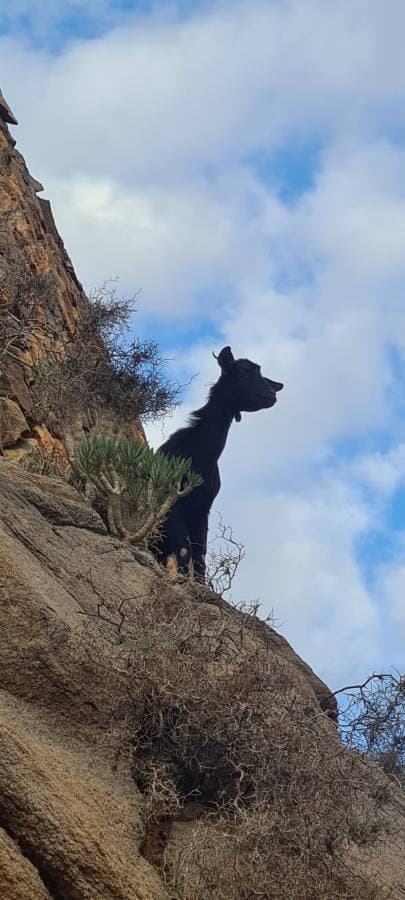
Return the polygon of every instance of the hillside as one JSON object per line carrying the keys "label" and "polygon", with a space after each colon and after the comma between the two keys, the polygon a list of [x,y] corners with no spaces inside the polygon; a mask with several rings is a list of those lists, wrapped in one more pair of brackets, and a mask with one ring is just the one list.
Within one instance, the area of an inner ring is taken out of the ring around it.
{"label": "hillside", "polygon": [[[129,550],[107,535],[99,517],[60,479],[35,475],[3,460],[0,470],[0,610],[3,639],[2,647],[0,801],[0,894],[6,898],[101,898],[251,897],[247,872],[245,893],[226,893],[220,883],[213,893],[195,888],[196,870],[188,862],[205,827],[197,865],[213,869],[212,836],[220,848],[221,829],[212,817],[212,800],[218,786],[207,786],[207,774],[197,767],[187,802],[177,805],[163,781],[168,766],[166,729],[191,726],[198,699],[202,747],[208,740],[206,715],[214,711],[224,725],[223,741],[229,740],[226,683],[241,668],[242,705],[264,700],[276,734],[281,759],[274,758],[274,744],[267,763],[279,779],[287,778],[292,801],[302,792],[302,821],[316,814],[319,826],[343,827],[349,838],[354,822],[340,820],[350,800],[358,803],[361,827],[351,845],[356,872],[363,866],[370,875],[362,894],[337,892],[325,858],[326,881],[318,896],[373,897],[378,878],[393,888],[392,898],[405,897],[405,799],[375,770],[355,759],[354,795],[346,780],[354,775],[340,755],[335,724],[319,709],[330,692],[277,633],[208,594],[198,600],[192,590],[171,585],[134,561]],[[293,872],[301,897],[317,896],[311,883],[321,872],[306,871],[313,850],[302,861],[303,871]],[[377,819],[385,825],[369,854],[367,831],[384,795]],[[286,824],[296,829],[295,815],[283,793],[277,800],[285,803]],[[175,752],[170,762],[172,772],[187,763],[187,740],[182,760]],[[287,844],[283,863],[275,859],[275,871],[289,873]],[[259,676],[256,662],[260,662],[261,697],[248,681]],[[216,749],[223,792],[229,788],[229,770],[221,771]],[[202,693],[197,699],[190,691],[196,671]],[[183,889],[171,894],[163,881],[162,865],[167,879]],[[288,836],[292,846],[303,837],[282,831],[276,842]],[[208,682],[215,694],[205,711],[204,698]],[[294,767],[305,766],[303,783],[295,782]],[[254,705],[246,737],[255,734]],[[265,897],[290,896],[276,886]],[[157,787],[149,794],[153,768]],[[303,877],[308,878],[309,893],[303,893]],[[233,752],[238,753],[238,741],[233,734]]]}
{"label": "hillside", "polygon": [[[336,723],[336,704],[328,688],[277,632],[253,614],[237,610],[212,593],[192,583],[172,584],[164,573],[137,563],[130,548],[110,536],[100,516],[64,478],[31,473],[17,464],[37,444],[54,446],[59,439],[43,426],[33,424],[30,372],[34,356],[62,350],[73,338],[86,299],[52,220],[49,205],[36,196],[41,186],[31,178],[8,132],[10,116],[0,99],[0,209],[2,228],[2,285],[11,290],[10,272],[28,263],[34,280],[50,272],[59,290],[48,294],[41,312],[46,329],[36,323],[12,358],[2,359],[0,425],[4,454],[0,459],[0,612],[2,640],[0,715],[0,896],[6,900],[176,900],[316,900],[405,898],[405,798],[400,789],[367,761],[341,748]],[[17,315],[26,292],[13,298]]]}

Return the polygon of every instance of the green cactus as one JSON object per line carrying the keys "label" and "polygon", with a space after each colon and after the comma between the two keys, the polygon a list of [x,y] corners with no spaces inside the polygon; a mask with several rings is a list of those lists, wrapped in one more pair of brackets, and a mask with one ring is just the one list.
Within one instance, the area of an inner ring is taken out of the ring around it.
{"label": "green cactus", "polygon": [[[166,456],[134,440],[108,438],[97,435],[80,443],[77,448],[67,447],[69,460],[76,473],[92,483],[97,491],[105,496],[107,501],[107,519],[110,532],[132,544],[137,544],[156,534],[169,510],[179,497],[184,497],[201,484],[203,479],[191,469],[191,460]],[[136,530],[130,530],[125,522],[127,509],[130,520],[136,522]]]}

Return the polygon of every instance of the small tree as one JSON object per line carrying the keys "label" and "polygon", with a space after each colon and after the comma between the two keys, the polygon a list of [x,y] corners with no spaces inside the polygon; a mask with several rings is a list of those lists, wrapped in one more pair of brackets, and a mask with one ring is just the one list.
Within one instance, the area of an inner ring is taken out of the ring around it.
{"label": "small tree", "polygon": [[[67,453],[73,469],[81,476],[90,480],[97,492],[105,496],[107,503],[107,522],[111,533],[135,545],[156,534],[170,508],[179,497],[184,497],[203,482],[201,476],[191,471],[191,459],[170,458],[133,440],[116,440],[100,437],[95,437],[82,443],[77,450],[65,442]],[[133,529],[127,523],[132,521],[136,523]]]}

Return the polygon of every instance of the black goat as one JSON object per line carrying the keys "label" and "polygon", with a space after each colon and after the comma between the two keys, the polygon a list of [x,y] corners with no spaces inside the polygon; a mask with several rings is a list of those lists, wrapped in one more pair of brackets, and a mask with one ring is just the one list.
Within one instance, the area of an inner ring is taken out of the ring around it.
{"label": "black goat", "polygon": [[168,455],[192,459],[192,469],[200,474],[204,480],[201,486],[185,497],[178,500],[167,516],[157,550],[158,556],[163,563],[174,555],[179,571],[187,572],[191,560],[196,578],[204,581],[209,511],[220,488],[220,476],[217,462],[224,448],[232,420],[240,421],[242,411],[254,411],[269,408],[275,404],[277,392],[283,388],[283,384],[271,380],[262,376],[258,365],[246,359],[235,360],[230,347],[225,347],[216,358],[221,369],[221,376],[211,389],[206,405],[191,414],[189,425],[177,431],[160,447],[160,451]]}

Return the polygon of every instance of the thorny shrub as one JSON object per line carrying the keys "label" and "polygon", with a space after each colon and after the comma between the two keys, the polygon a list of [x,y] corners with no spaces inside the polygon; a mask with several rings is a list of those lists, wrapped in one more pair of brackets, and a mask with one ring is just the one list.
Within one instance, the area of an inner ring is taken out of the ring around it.
{"label": "thorny shrub", "polygon": [[[113,283],[106,282],[82,303],[76,331],[71,342],[66,342],[63,354],[59,345],[57,352],[52,352],[52,344],[59,343],[63,329],[57,319],[52,298],[56,290],[52,273],[42,274],[36,272],[24,248],[12,240],[8,215],[0,215],[0,378],[12,360],[28,368],[33,402],[32,420],[45,425],[58,437],[80,417],[92,417],[99,406],[125,421],[139,417],[155,419],[170,412],[178,402],[179,386],[166,379],[164,362],[160,356],[156,342],[130,337],[130,323],[136,308],[136,296],[128,299],[118,297]],[[21,354],[31,349],[33,338],[47,348],[46,353],[32,366],[22,361]]]}
{"label": "thorny shrub", "polygon": [[405,674],[392,673],[371,674],[362,684],[351,685],[334,692],[340,702],[340,727],[344,746],[358,748],[383,769],[386,774],[395,778],[405,788]]}
{"label": "thorny shrub", "polygon": [[220,513],[217,513],[218,518],[216,535],[208,541],[206,564],[207,569],[206,576],[209,587],[216,593],[222,596],[230,591],[239,567],[245,556],[245,546],[235,538],[231,526],[225,524]]}
{"label": "thorny shrub", "polygon": [[258,639],[244,615],[231,610],[220,600],[216,606],[197,602],[183,589],[167,589],[165,578],[155,579],[153,591],[137,605],[120,603],[120,615],[103,605],[100,611],[115,646],[111,657],[128,679],[128,691],[133,701],[133,776],[145,799],[150,823],[170,820],[195,810],[196,820],[183,846],[174,851],[169,841],[162,867],[171,896],[185,900],[294,900],[379,898],[387,896],[351,871],[351,848],[360,848],[364,860],[370,847],[383,836],[385,804],[391,785],[363,759],[360,753],[342,748],[337,730],[305,690],[301,691],[295,673]]}
{"label": "thorny shrub", "polygon": [[156,342],[129,338],[130,321],[135,309],[136,296],[130,299],[119,298],[110,283],[106,283],[91,295],[81,315],[73,341],[68,345],[63,359],[48,358],[40,362],[34,372],[35,378],[32,390],[35,420],[46,424],[56,434],[62,435],[80,416],[91,419],[98,406],[110,411],[125,422],[139,417],[156,419],[176,406],[179,388],[167,380]]}

